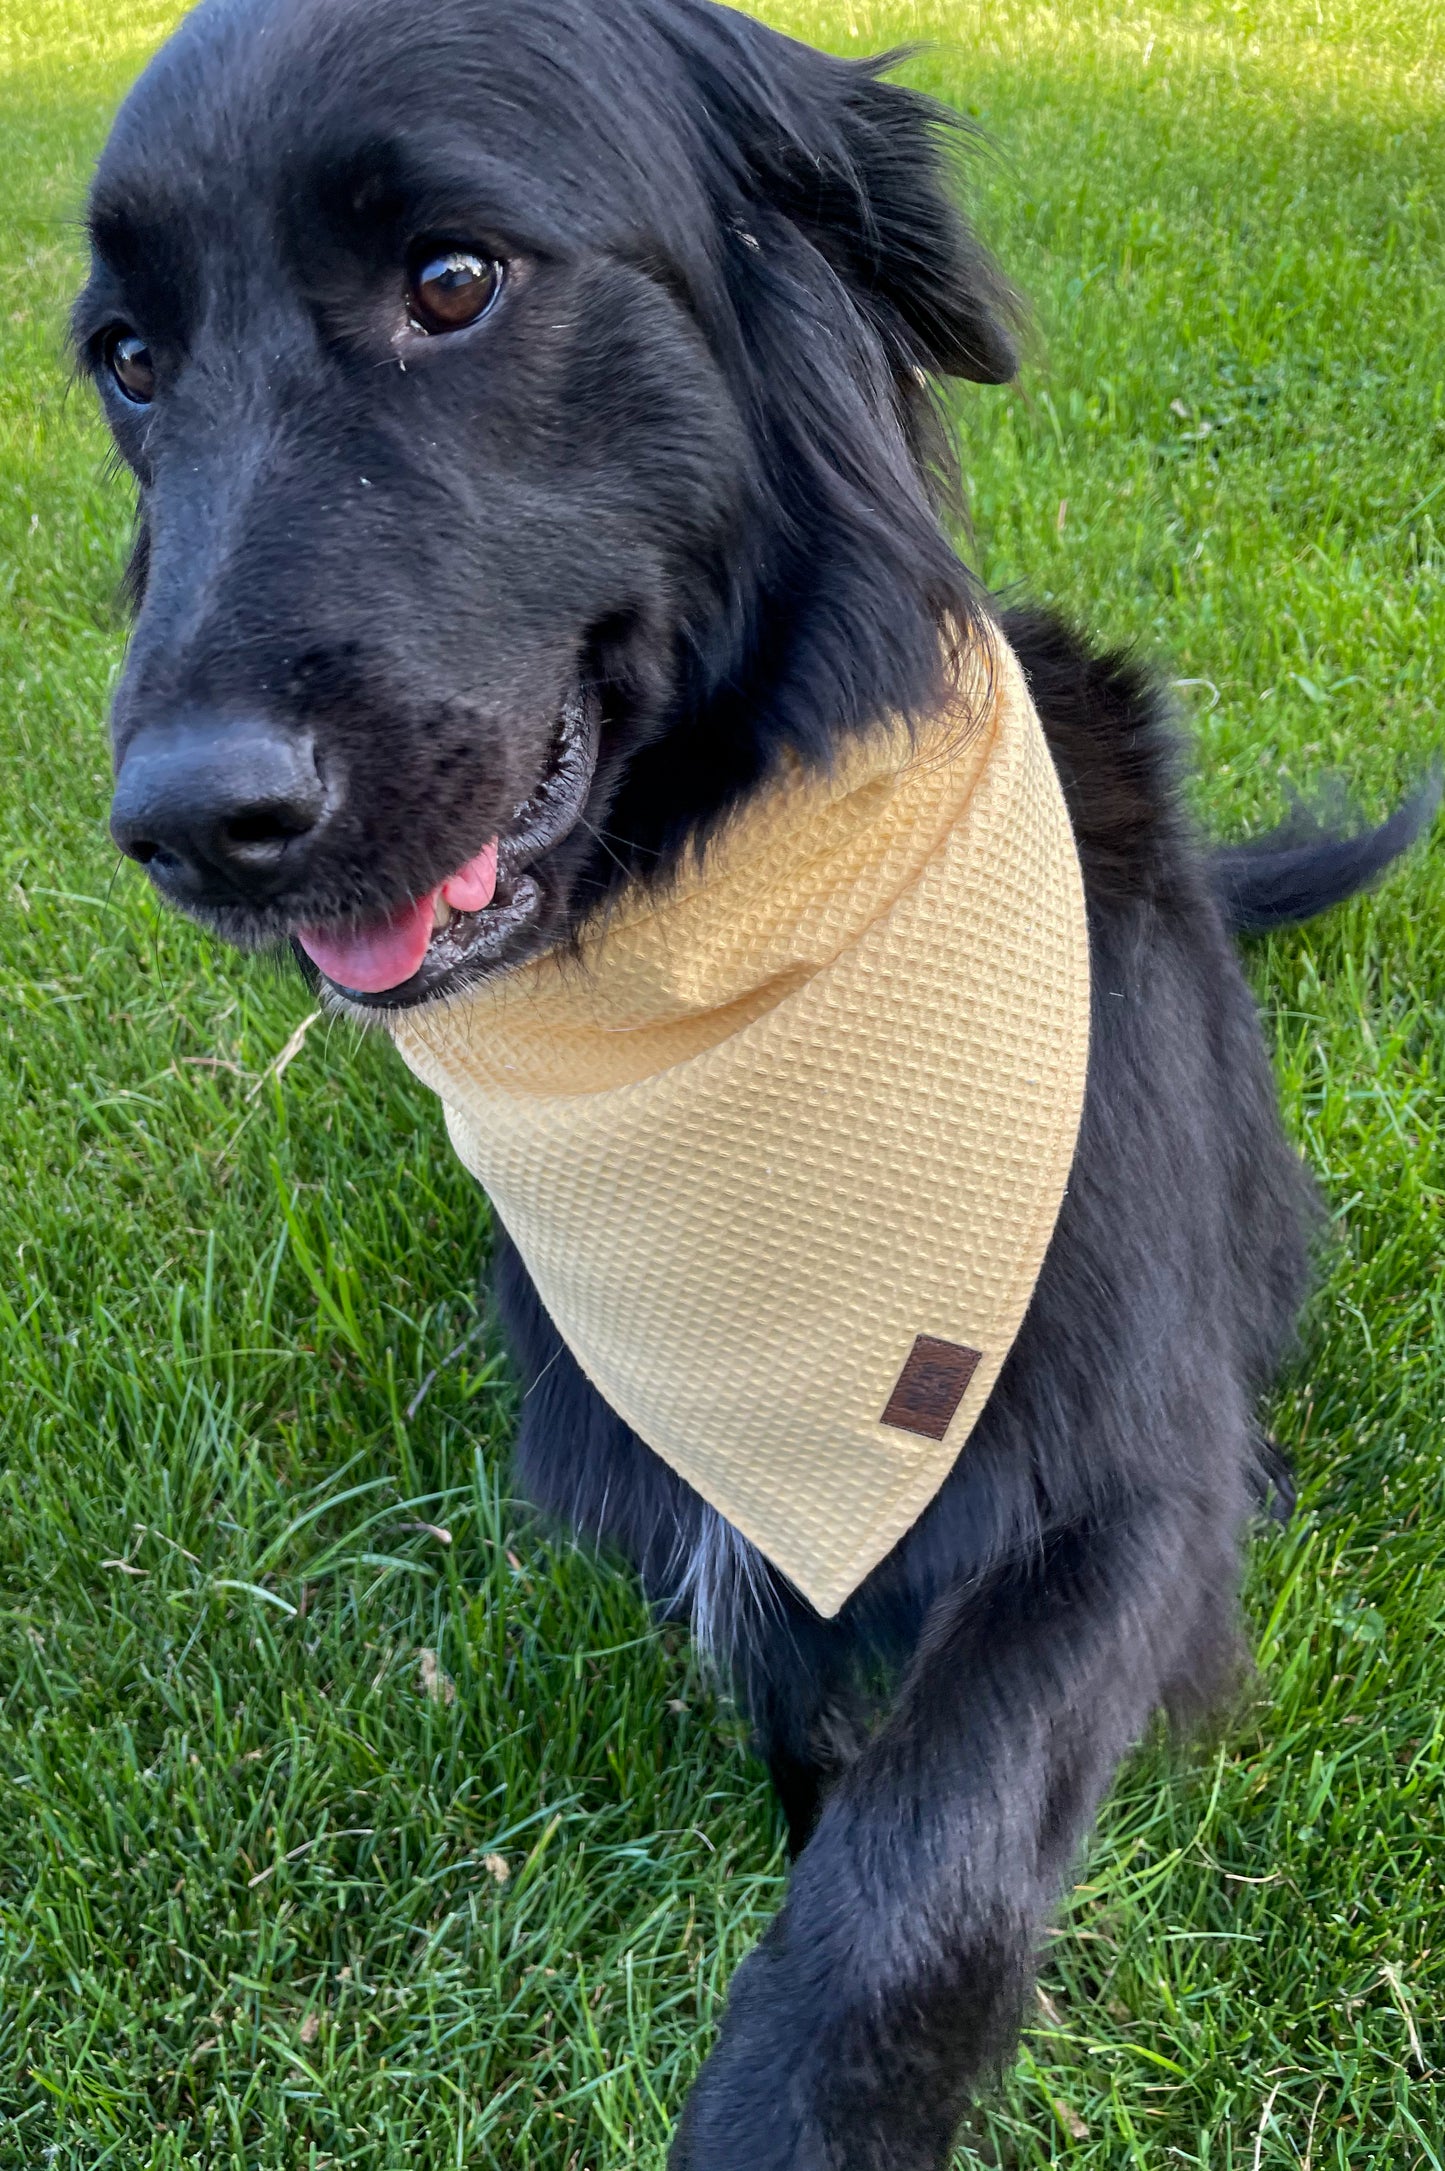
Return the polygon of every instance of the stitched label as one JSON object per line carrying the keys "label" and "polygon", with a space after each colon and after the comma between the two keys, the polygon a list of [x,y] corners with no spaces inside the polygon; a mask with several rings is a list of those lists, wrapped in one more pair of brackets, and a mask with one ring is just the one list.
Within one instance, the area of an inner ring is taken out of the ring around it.
{"label": "stitched label", "polygon": [[880,1420],[885,1426],[941,1441],[967,1390],[982,1353],[970,1347],[927,1335],[917,1336]]}

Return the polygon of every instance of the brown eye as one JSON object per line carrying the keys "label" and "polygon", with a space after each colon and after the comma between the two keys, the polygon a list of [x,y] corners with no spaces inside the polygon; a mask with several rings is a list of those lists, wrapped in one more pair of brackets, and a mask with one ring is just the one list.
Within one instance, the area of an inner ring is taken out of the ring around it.
{"label": "brown eye", "polygon": [[107,345],[106,357],[109,368],[117,384],[127,399],[137,404],[146,404],[152,400],[155,388],[154,366],[150,351],[142,339],[127,330],[119,329],[111,335]]}
{"label": "brown eye", "polygon": [[426,333],[437,334],[463,329],[477,321],[496,298],[502,283],[502,266],[499,262],[457,249],[427,257],[412,273],[407,294],[412,325]]}

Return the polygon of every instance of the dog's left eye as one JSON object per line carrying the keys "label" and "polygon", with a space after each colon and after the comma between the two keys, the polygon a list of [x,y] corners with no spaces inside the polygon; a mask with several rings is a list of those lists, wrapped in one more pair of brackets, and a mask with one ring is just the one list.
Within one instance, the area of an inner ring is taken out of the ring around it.
{"label": "dog's left eye", "polygon": [[502,286],[503,268],[499,262],[460,250],[427,255],[413,270],[408,285],[408,307],[413,327],[431,335],[460,330],[476,322],[494,302]]}

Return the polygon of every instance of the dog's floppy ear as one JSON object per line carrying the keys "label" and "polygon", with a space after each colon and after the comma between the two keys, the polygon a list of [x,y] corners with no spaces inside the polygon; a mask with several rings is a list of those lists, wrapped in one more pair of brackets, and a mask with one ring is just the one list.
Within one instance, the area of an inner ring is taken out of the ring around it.
{"label": "dog's floppy ear", "polygon": [[1025,314],[1018,297],[972,232],[955,199],[955,152],[970,136],[968,124],[944,105],[886,78],[909,55],[905,48],[860,60],[845,60],[795,40],[740,12],[702,0],[645,0],[657,28],[690,73],[724,168],[743,235],[765,248],[764,231],[780,218],[822,258],[881,337],[897,376],[923,370],[992,384],[1008,381],[1019,367],[1015,333]]}
{"label": "dog's floppy ear", "polygon": [[890,53],[860,62],[839,60],[773,35],[767,37],[775,61],[783,47],[789,63],[774,73],[770,111],[752,113],[752,140],[745,146],[759,196],[793,223],[821,254],[883,336],[894,362],[991,384],[1009,380],[1019,365],[1014,333],[1022,315],[1019,300],[969,227],[954,198],[952,149],[966,136],[965,124],[943,106],[884,77],[906,54]]}
{"label": "dog's floppy ear", "polygon": [[814,113],[815,141],[803,136],[775,144],[770,176],[780,206],[806,233],[894,348],[905,345],[909,361],[932,371],[990,384],[1008,381],[1019,366],[1014,331],[1020,313],[1018,301],[954,202],[948,147],[963,131],[955,115],[881,75],[902,56],[886,55],[867,63],[833,63],[831,112]]}

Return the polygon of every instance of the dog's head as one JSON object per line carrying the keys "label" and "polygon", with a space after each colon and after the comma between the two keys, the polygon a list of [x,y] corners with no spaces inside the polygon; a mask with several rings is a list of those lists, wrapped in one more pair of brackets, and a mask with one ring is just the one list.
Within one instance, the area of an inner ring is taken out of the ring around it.
{"label": "dog's head", "polygon": [[75,314],[75,340],[139,490],[135,632],[114,709],[114,837],[171,900],[237,942],[293,938],[357,1004],[385,1008],[451,992],[558,939],[624,874],[656,870],[791,749],[821,759],[836,735],[938,697],[941,627],[969,617],[971,592],[930,501],[927,372],[1001,381],[1013,370],[1009,295],[950,202],[939,114],[868,66],[828,58],[704,0],[204,0],[130,94],[100,162],[89,207],[94,265]]}

